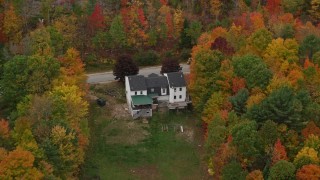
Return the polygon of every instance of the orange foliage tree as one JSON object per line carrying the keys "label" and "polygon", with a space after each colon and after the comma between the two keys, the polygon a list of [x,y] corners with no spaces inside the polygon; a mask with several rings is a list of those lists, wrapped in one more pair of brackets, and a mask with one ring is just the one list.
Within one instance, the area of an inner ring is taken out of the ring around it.
{"label": "orange foliage tree", "polygon": [[312,134],[313,134],[320,137],[320,128],[318,127],[317,126],[313,121],[310,121],[304,129],[303,129],[301,133],[303,136],[303,137],[307,138]]}
{"label": "orange foliage tree", "polygon": [[43,174],[37,169],[33,166],[35,158],[34,157],[31,152],[23,150],[24,149],[18,148],[13,151],[9,152],[9,154],[1,161],[0,162],[0,179],[39,179],[43,178]]}
{"label": "orange foliage tree", "polygon": [[9,125],[8,121],[7,121],[3,119],[1,119],[0,122],[0,138],[8,138],[9,136]]}
{"label": "orange foliage tree", "polygon": [[308,164],[310,165],[305,165],[300,169],[297,171],[296,176],[297,180],[316,180],[320,179],[320,166],[313,164]]}

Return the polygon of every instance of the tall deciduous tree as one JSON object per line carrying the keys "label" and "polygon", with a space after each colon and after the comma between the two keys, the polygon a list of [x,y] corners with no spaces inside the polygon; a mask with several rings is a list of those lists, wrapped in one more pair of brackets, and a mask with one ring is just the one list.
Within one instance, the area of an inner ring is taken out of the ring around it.
{"label": "tall deciduous tree", "polygon": [[211,14],[215,16],[215,20],[217,21],[219,16],[221,12],[221,6],[223,5],[220,0],[210,0],[210,12],[213,13]]}
{"label": "tall deciduous tree", "polygon": [[88,22],[88,24],[90,29],[92,32],[96,31],[100,29],[103,29],[105,26],[105,20],[101,6],[99,3],[96,3],[96,4],[92,13],[90,17],[89,15]]}
{"label": "tall deciduous tree", "polygon": [[281,143],[280,139],[278,139],[274,145],[272,156],[272,165],[276,164],[278,161],[283,160],[288,160],[287,154],[285,148]]}
{"label": "tall deciduous tree", "polygon": [[22,21],[20,17],[17,14],[12,4],[9,4],[9,8],[5,8],[7,9],[4,11],[3,28],[3,31],[9,39],[9,41],[16,42],[16,43],[20,41],[22,37]]}
{"label": "tall deciduous tree", "polygon": [[114,75],[116,80],[118,80],[122,82],[124,82],[125,78],[125,76],[134,75],[138,74],[139,70],[138,66],[135,64],[131,57],[126,55],[121,55],[117,60],[115,65],[113,69],[113,75]]}

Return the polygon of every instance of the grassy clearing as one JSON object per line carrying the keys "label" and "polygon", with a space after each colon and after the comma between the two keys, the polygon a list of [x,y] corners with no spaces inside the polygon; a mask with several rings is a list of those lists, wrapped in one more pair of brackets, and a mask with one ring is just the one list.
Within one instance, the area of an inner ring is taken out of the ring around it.
{"label": "grassy clearing", "polygon": [[[201,167],[200,156],[197,148],[199,141],[189,142],[177,136],[178,133],[169,128],[169,132],[162,132],[161,125],[166,124],[172,127],[177,124],[185,125],[190,124],[190,118],[184,114],[177,115],[173,114],[157,115],[153,117],[148,126],[139,126],[141,131],[148,131],[148,134],[144,140],[134,144],[129,144],[109,142],[107,138],[113,138],[119,136],[125,132],[127,127],[121,126],[111,126],[113,120],[108,117],[104,110],[93,105],[91,108],[90,126],[91,132],[91,144],[88,150],[86,161],[83,167],[80,179],[91,179],[95,178],[106,179],[181,179],[203,179],[201,175],[203,173]],[[142,122],[133,122],[140,124]]]}

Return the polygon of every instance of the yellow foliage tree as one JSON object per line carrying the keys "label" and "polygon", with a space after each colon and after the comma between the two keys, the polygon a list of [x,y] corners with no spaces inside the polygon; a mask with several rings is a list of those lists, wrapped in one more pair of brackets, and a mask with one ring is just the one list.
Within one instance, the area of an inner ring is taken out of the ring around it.
{"label": "yellow foliage tree", "polygon": [[287,39],[285,40],[281,38],[277,38],[279,39],[272,40],[272,42],[270,43],[265,51],[264,56],[263,56],[266,63],[274,72],[278,72],[281,66],[281,65],[284,61],[288,61],[290,63],[294,63],[294,62],[298,63],[299,59],[298,54],[299,46],[296,40],[292,39]]}
{"label": "yellow foliage tree", "polygon": [[176,38],[179,38],[181,32],[183,28],[184,19],[183,16],[183,11],[180,9],[176,9],[173,16],[174,29],[174,33]]}
{"label": "yellow foliage tree", "polygon": [[318,153],[315,149],[307,147],[303,147],[298,153],[295,158],[294,160],[294,164],[295,163],[300,159],[304,157],[305,157],[309,158],[312,162],[317,164],[318,163],[319,163]]}
{"label": "yellow foliage tree", "polygon": [[211,14],[215,16],[215,20],[217,21],[221,11],[221,6],[223,5],[220,0],[210,0],[210,8],[211,6],[210,10]]}

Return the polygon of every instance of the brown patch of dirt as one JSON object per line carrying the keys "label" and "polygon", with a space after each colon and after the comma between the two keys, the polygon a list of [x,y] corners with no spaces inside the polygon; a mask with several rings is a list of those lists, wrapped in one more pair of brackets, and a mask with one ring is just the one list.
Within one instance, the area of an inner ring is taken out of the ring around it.
{"label": "brown patch of dirt", "polygon": [[180,126],[178,126],[178,130],[176,135],[177,137],[182,139],[190,143],[193,143],[195,139],[195,136],[194,129],[186,126],[183,126],[183,132],[181,132]]}
{"label": "brown patch of dirt", "polygon": [[138,167],[136,168],[130,169],[130,172],[131,174],[139,177],[139,179],[144,180],[156,180],[160,179],[160,175],[158,171],[156,166],[151,166],[151,165],[149,166]]}

